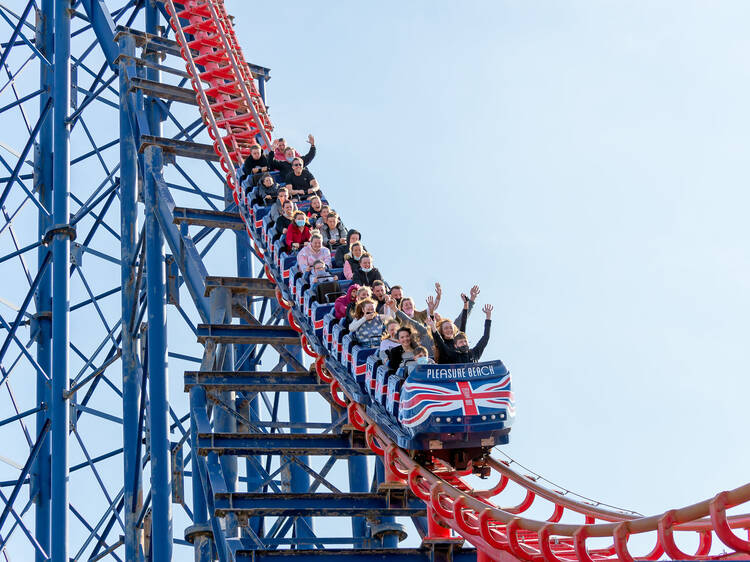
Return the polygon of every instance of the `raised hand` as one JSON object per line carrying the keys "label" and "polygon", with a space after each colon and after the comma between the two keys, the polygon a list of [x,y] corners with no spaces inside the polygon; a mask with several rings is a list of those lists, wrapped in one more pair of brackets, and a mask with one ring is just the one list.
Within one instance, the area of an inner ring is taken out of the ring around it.
{"label": "raised hand", "polygon": [[435,297],[431,296],[430,296],[426,298],[427,308],[428,306],[428,313],[431,314],[434,312],[436,305],[436,301]]}
{"label": "raised hand", "polygon": [[493,305],[489,304],[487,304],[483,307],[482,311],[486,314],[486,319],[491,319],[491,314],[494,309]]}
{"label": "raised hand", "polygon": [[470,299],[473,303],[475,301],[477,297],[480,292],[479,286],[478,285],[474,285],[470,290]]}
{"label": "raised hand", "polygon": [[308,143],[312,145],[315,145],[315,140],[313,135],[311,134],[309,134],[308,137]]}
{"label": "raised hand", "polygon": [[435,285],[435,291],[438,298],[442,295],[442,290],[439,282],[436,282]]}

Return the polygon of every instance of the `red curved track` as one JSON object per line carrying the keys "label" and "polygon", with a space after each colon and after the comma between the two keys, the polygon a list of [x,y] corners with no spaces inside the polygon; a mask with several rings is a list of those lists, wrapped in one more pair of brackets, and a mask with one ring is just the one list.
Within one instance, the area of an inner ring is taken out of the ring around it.
{"label": "red curved track", "polygon": [[[473,489],[449,466],[430,470],[414,462],[406,452],[397,448],[367,416],[364,409],[341,392],[337,382],[327,374],[321,358],[316,361],[319,377],[330,385],[334,401],[348,409],[351,423],[365,432],[369,446],[385,459],[387,481],[396,486],[406,486],[427,504],[431,537],[441,541],[451,536],[451,530],[476,546],[483,560],[570,561],[656,559],[666,556],[673,559],[750,559],[750,542],[736,533],[735,528],[748,537],[750,514],[727,517],[727,510],[750,502],[750,483],[695,504],[648,517],[603,508],[538,485],[533,478],[517,472],[506,463],[491,458],[488,466],[499,475],[498,483],[488,490]],[[249,152],[248,145],[260,134],[266,147],[270,146],[271,122],[241,51],[223,0],[165,0],[200,109],[236,202],[244,205],[234,170]],[[628,546],[631,535],[655,532],[656,544],[650,552],[635,557]],[[678,534],[697,534],[699,546],[694,553],[683,552],[674,540]],[[519,505],[503,507],[503,498],[514,485],[525,490],[525,499]],[[545,504],[551,516],[542,520],[523,517],[531,508]],[[588,539],[609,539],[604,547],[587,545]],[[573,516],[579,523],[562,523],[563,516]],[[286,309],[293,305],[282,301],[279,290],[276,295]],[[302,335],[304,350],[314,356]]]}

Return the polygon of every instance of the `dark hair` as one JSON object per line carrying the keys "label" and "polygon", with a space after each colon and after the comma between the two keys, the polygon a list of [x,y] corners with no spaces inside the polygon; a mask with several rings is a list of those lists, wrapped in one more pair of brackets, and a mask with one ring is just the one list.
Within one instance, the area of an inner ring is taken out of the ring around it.
{"label": "dark hair", "polygon": [[413,331],[411,327],[402,325],[397,331],[397,334],[401,333],[403,331],[407,332],[411,335],[409,336],[413,335]]}
{"label": "dark hair", "polygon": [[396,289],[401,290],[403,291],[403,287],[399,285],[395,285],[391,286],[391,292]]}
{"label": "dark hair", "polygon": [[411,327],[407,326],[401,326],[397,332],[397,339],[402,331],[408,332],[410,339],[410,344],[409,342],[410,347],[414,348],[419,344],[416,340],[415,334]]}
{"label": "dark hair", "polygon": [[381,280],[375,280],[372,284],[371,286],[372,288],[383,285],[384,287],[385,285],[385,283]]}
{"label": "dark hair", "polygon": [[423,353],[426,355],[428,355],[428,351],[425,347],[420,345],[415,348],[414,353],[416,355],[422,353]]}
{"label": "dark hair", "polygon": [[351,229],[348,231],[347,238],[347,245],[351,244],[351,238],[353,234],[357,234],[360,238],[361,241],[361,233],[355,229]]}
{"label": "dark hair", "polygon": [[454,337],[454,341],[456,341],[462,339],[467,341],[468,343],[468,339],[467,335],[463,332],[459,331]]}

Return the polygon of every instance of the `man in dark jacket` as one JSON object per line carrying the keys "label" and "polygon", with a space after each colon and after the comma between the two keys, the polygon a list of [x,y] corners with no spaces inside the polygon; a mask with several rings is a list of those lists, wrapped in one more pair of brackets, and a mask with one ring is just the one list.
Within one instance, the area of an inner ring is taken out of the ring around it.
{"label": "man in dark jacket", "polygon": [[284,179],[290,192],[290,196],[294,199],[297,195],[301,200],[305,200],[316,193],[319,189],[317,181],[310,171],[304,167],[303,159],[298,157],[293,160],[292,167],[293,171],[287,174]]}
{"label": "man in dark jacket", "polygon": [[474,347],[470,349],[466,333],[460,332],[454,337],[454,346],[448,346],[437,329],[433,320],[430,316],[427,321],[432,331],[433,339],[438,350],[439,360],[439,364],[450,364],[475,363],[479,361],[489,340],[491,324],[491,314],[493,309],[492,305],[487,304],[482,309],[486,316],[483,335]]}
{"label": "man in dark jacket", "polygon": [[[271,171],[271,156],[262,152],[260,145],[255,144],[250,147],[250,154],[244,161],[240,178],[240,182],[247,187],[255,186],[262,173]],[[250,179],[245,183],[248,178]]]}

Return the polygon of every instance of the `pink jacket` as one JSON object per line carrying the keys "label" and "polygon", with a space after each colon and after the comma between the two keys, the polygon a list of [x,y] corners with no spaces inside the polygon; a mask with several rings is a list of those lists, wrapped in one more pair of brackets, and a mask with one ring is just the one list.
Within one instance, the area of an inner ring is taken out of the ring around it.
{"label": "pink jacket", "polygon": [[311,269],[314,262],[318,260],[323,260],[327,267],[331,268],[331,253],[329,249],[323,246],[316,254],[313,250],[310,245],[303,247],[298,253],[297,258],[300,271],[305,272]]}
{"label": "pink jacket", "polygon": [[352,284],[348,289],[346,294],[342,296],[337,298],[335,302],[334,311],[336,319],[341,319],[346,315],[346,311],[348,306],[352,299],[352,295],[359,289],[359,284]]}

